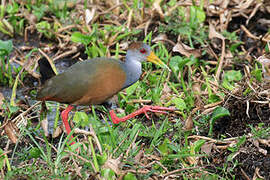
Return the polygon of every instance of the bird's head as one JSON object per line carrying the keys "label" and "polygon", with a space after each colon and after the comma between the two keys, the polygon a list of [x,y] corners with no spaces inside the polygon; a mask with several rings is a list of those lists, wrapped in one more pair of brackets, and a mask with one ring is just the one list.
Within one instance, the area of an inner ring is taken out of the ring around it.
{"label": "bird's head", "polygon": [[154,53],[154,52],[151,51],[151,47],[148,45],[144,43],[140,42],[133,42],[129,47],[127,51],[127,59],[130,59],[135,60],[140,62],[147,61],[151,62],[160,66],[168,68]]}

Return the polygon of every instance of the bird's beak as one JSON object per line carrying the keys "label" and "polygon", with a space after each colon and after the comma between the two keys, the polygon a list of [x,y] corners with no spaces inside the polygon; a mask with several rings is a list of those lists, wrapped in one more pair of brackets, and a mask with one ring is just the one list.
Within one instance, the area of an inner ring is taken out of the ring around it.
{"label": "bird's beak", "polygon": [[147,57],[147,61],[151,62],[167,69],[170,71],[169,67],[157,57],[154,53],[155,52],[151,52],[149,56]]}

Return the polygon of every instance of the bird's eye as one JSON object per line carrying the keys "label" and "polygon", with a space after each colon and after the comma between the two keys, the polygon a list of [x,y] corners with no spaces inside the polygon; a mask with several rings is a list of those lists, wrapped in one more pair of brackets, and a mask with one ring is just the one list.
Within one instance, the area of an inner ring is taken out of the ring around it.
{"label": "bird's eye", "polygon": [[140,52],[143,54],[147,53],[145,52],[147,51],[143,48],[139,50],[141,51]]}

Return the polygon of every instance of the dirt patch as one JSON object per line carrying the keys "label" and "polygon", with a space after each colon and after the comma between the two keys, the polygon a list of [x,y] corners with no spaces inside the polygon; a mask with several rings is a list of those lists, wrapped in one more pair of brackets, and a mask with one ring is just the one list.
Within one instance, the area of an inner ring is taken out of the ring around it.
{"label": "dirt patch", "polygon": [[[242,144],[235,157],[232,162],[227,160],[228,156],[233,153],[226,149],[212,154],[210,158],[214,166],[209,168],[213,171],[219,174],[222,173],[221,169],[228,168],[232,168],[233,170],[231,174],[234,174],[236,179],[246,179],[248,176],[251,180],[256,173],[257,173],[256,177],[263,176],[261,177],[270,178],[270,157],[269,150],[270,152],[270,147],[260,144],[256,148],[256,138],[252,136],[246,140],[244,144]],[[254,103],[250,102],[248,108],[247,100],[239,99],[232,97],[226,103],[231,114],[231,117],[226,117],[219,119],[215,122],[214,129],[214,136],[216,139],[220,139],[224,137],[228,138],[245,136],[252,133],[250,125],[256,128],[260,123],[264,123],[264,127],[269,127],[270,123],[270,113],[268,104],[264,104]],[[265,150],[268,153],[266,155],[262,153],[261,149]],[[225,176],[231,177],[229,173]],[[228,167],[223,166],[226,164]]]}
{"label": "dirt patch", "polygon": [[260,123],[264,123],[266,127],[270,125],[270,113],[268,104],[249,103],[249,109],[247,106],[247,102],[248,101],[234,98],[231,98],[227,103],[229,111],[230,111],[231,115],[230,117],[226,117],[219,119],[215,122],[214,129],[214,135],[217,139],[220,135],[224,135],[228,137],[232,137],[241,136],[250,132],[250,128],[248,125],[256,126]]}

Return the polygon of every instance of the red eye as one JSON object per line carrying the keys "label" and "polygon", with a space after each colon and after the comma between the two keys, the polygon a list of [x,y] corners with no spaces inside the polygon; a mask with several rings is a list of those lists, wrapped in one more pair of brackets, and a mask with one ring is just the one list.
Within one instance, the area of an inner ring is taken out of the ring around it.
{"label": "red eye", "polygon": [[141,51],[140,52],[143,54],[147,53],[145,52],[147,51],[143,48],[139,50]]}

